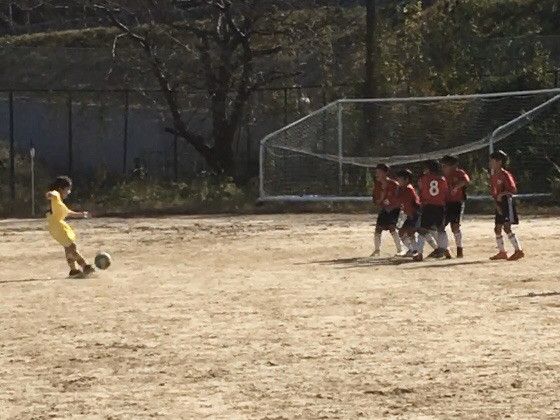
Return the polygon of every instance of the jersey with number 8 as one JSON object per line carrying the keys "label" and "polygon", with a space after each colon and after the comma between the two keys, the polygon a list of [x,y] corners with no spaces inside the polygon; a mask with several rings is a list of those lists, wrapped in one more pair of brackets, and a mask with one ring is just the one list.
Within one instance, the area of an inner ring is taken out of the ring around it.
{"label": "jersey with number 8", "polygon": [[419,182],[421,205],[430,205],[445,206],[448,193],[448,185],[446,180],[442,175],[427,173],[421,177]]}

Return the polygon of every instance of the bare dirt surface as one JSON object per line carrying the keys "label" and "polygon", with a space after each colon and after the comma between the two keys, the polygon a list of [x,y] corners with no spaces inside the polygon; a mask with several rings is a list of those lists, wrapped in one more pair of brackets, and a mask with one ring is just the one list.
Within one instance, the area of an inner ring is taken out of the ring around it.
{"label": "bare dirt surface", "polygon": [[0,220],[0,418],[21,419],[68,418],[96,419],[197,418],[317,419],[322,418],[560,418],[560,293],[558,257],[559,219],[525,217],[518,232],[529,258],[519,262],[489,262],[488,257],[494,253],[493,224],[490,218],[471,218],[465,222],[466,259],[414,263],[388,257],[395,249],[389,237],[384,237],[383,258],[370,259],[373,217],[365,215],[285,215],[244,217],[195,217],[127,220],[107,219],[73,222],[82,252],[91,257],[99,250],[109,251],[115,259],[113,267],[88,280],[69,280],[62,250],[49,238],[42,221]]}

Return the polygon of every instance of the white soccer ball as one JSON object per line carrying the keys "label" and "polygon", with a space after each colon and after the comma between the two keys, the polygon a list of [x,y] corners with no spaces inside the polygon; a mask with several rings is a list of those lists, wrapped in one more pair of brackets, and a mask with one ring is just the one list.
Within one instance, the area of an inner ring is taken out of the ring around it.
{"label": "white soccer ball", "polygon": [[111,256],[106,252],[101,252],[96,255],[95,260],[95,266],[99,269],[104,270],[110,267],[112,260]]}

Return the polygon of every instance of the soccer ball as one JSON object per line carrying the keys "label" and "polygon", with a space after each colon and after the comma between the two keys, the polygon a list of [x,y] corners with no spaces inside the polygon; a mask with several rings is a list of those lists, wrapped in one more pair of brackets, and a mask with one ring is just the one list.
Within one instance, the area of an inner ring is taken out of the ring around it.
{"label": "soccer ball", "polygon": [[95,260],[95,266],[99,269],[104,270],[110,267],[112,260],[111,256],[107,253],[105,252],[101,252],[96,255]]}

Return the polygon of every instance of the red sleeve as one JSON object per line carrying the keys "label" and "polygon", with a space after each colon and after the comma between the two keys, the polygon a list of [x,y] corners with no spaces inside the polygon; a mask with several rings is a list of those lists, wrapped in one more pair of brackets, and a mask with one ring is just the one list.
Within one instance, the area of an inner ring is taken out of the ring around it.
{"label": "red sleeve", "polygon": [[517,187],[514,179],[511,173],[507,172],[505,179],[505,191],[515,194],[517,193]]}

